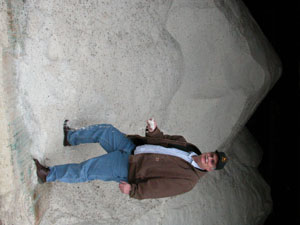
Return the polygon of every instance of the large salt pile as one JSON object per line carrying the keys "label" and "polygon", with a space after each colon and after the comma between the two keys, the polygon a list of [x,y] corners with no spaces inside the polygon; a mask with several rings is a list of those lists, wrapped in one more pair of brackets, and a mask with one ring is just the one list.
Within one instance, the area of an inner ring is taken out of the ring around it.
{"label": "large salt pile", "polygon": [[[262,154],[258,145],[244,126],[256,107],[280,76],[280,61],[243,4],[237,0],[158,0],[154,1],[138,0],[127,1],[95,0],[60,1],[28,0],[23,2],[17,1],[2,1],[0,5],[1,51],[1,103],[8,109],[1,112],[2,125],[9,137],[3,140],[9,142],[4,149],[6,160],[1,162],[1,171],[5,170],[7,175],[1,182],[8,182],[1,192],[1,219],[3,224],[41,224],[45,225],[78,224],[248,224],[261,224],[270,212],[272,205],[269,188],[256,169]],[[96,144],[64,148],[62,144],[62,123],[67,117],[74,128],[97,123],[111,123],[124,132],[143,134],[146,119],[154,116],[160,128],[167,133],[183,135],[189,141],[197,145],[204,152],[221,149],[229,155],[230,161],[224,170],[210,173],[203,177],[192,191],[175,197],[140,201],[128,197],[120,192],[116,183],[99,181],[77,184],[54,183],[41,185],[36,182],[35,169],[31,157],[37,157],[47,166],[66,163],[80,162],[105,152]]]}

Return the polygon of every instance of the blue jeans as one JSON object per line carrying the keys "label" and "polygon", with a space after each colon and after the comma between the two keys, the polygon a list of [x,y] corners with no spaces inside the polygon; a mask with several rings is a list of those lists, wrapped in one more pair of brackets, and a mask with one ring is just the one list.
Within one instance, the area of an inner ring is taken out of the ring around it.
{"label": "blue jeans", "polygon": [[128,173],[129,157],[135,148],[135,146],[130,139],[129,139],[117,129],[111,125],[107,124],[100,124],[98,125],[94,125],[77,130],[68,132],[67,140],[72,145],[77,145],[85,143],[99,143],[106,151],[108,153],[88,160],[78,164],[67,164],[50,167],[50,171],[47,177],[47,182],[57,181],[71,183],[84,182],[97,179],[107,181],[114,181],[118,182],[123,181],[128,181]]}

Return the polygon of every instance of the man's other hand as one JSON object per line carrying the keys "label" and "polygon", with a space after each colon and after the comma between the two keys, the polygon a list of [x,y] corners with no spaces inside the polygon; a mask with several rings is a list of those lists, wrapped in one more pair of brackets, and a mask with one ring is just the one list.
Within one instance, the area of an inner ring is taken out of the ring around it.
{"label": "man's other hand", "polygon": [[125,194],[129,194],[131,189],[131,185],[123,181],[122,180],[119,184],[120,191]]}

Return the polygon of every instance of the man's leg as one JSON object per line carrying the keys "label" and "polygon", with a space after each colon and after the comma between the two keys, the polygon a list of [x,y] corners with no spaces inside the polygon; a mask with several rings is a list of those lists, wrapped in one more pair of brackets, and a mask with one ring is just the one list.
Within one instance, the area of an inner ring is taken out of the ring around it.
{"label": "man's leg", "polygon": [[85,182],[97,179],[107,181],[114,181],[118,182],[123,181],[128,181],[128,162],[130,154],[126,152],[122,151],[116,151],[97,157],[88,160],[78,164],[70,164],[60,165],[49,167],[50,171],[46,179],[47,182],[52,182],[57,181],[71,183]]}
{"label": "man's leg", "polygon": [[68,164],[49,167],[50,171],[46,179],[47,182],[58,181],[71,183],[80,182],[84,182],[97,179],[108,181],[127,181],[128,171],[128,159],[135,146],[125,135],[111,125],[107,124],[103,124],[99,125],[94,125],[81,129],[68,131],[67,138],[68,142],[72,145],[76,145],[84,143],[98,143],[109,153],[107,154],[93,158],[78,164]]}
{"label": "man's leg", "polygon": [[92,125],[88,127],[76,130],[72,130],[68,131],[67,138],[68,142],[72,145],[76,145],[86,143],[98,143],[109,153],[115,151],[121,150],[130,153],[135,147],[131,140],[127,138],[124,134],[110,124],[100,124],[98,125]]}

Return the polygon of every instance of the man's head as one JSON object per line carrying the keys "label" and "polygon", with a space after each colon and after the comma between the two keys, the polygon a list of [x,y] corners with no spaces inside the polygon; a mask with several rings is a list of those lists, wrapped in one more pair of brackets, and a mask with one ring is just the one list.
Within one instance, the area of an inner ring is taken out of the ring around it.
{"label": "man's head", "polygon": [[198,164],[200,168],[208,171],[217,170],[223,169],[226,163],[227,163],[228,159],[224,152],[220,152],[216,151],[214,152],[202,153],[202,154],[198,156],[195,160],[197,164]]}

